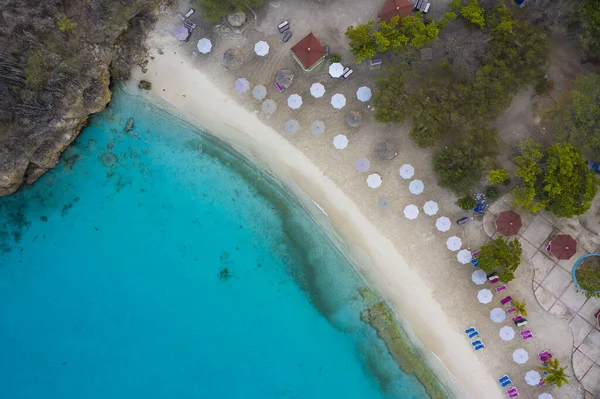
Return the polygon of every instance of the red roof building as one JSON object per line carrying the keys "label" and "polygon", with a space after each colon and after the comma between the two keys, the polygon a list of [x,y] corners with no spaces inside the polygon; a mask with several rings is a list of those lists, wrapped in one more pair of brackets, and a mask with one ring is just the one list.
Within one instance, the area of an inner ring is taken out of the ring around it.
{"label": "red roof building", "polygon": [[323,46],[311,32],[304,38],[291,48],[294,57],[304,70],[308,72],[314,69],[326,56],[326,51]]}
{"label": "red roof building", "polygon": [[410,14],[414,8],[414,4],[407,0],[387,0],[378,16],[382,20],[389,22],[393,17],[398,16],[402,19]]}

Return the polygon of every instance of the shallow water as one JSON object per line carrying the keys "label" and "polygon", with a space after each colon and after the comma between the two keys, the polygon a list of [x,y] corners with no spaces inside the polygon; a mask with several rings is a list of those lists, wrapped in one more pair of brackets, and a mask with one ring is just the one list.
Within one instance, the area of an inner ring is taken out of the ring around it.
{"label": "shallow water", "polygon": [[[250,398],[428,398],[422,385],[413,376],[402,373],[370,326],[360,321],[360,312],[365,306],[357,290],[362,285],[347,261],[304,210],[292,197],[242,158],[180,120],[120,91],[116,93],[108,109],[96,116],[54,170],[10,198],[0,198],[0,398]],[[125,134],[124,127],[129,117],[134,117],[136,127]]]}

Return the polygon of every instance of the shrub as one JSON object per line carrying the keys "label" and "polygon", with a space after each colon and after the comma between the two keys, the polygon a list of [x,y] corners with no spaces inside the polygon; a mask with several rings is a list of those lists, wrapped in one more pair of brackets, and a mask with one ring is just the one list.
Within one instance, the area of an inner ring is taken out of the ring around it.
{"label": "shrub", "polygon": [[338,54],[330,54],[329,57],[329,62],[332,63],[340,63],[342,59],[341,60],[341,56]]}
{"label": "shrub", "polygon": [[463,7],[461,11],[461,15],[468,21],[477,27],[482,31],[485,27],[485,19],[484,14],[485,10],[480,6],[478,0],[471,0],[467,5]]}
{"label": "shrub", "polygon": [[48,73],[45,67],[45,63],[43,51],[40,49],[34,51],[30,53],[27,59],[27,64],[25,68],[25,83],[27,87],[34,88],[38,88],[44,85],[48,78]]}
{"label": "shrub", "polygon": [[469,195],[464,197],[460,198],[456,201],[457,206],[464,210],[470,210],[474,208],[477,204],[477,202],[473,196]]}
{"label": "shrub", "polygon": [[500,237],[481,247],[480,254],[478,258],[481,269],[488,273],[497,271],[499,277],[502,282],[507,283],[514,279],[514,272],[520,264],[522,249],[520,242],[515,239],[509,242],[505,241],[503,237]]}
{"label": "shrub", "polygon": [[504,168],[498,168],[500,169],[495,169],[488,171],[486,178],[490,184],[497,184],[504,183],[508,178],[509,180],[509,176],[507,172]]}
{"label": "shrub", "polygon": [[462,8],[462,0],[451,0],[450,5],[450,9],[454,12],[458,14]]}
{"label": "shrub", "polygon": [[57,26],[61,32],[68,34],[73,32],[77,26],[77,25],[74,21],[63,14],[61,14],[57,17],[56,22]]}
{"label": "shrub", "polygon": [[491,187],[487,187],[486,192],[486,196],[488,200],[490,203],[495,201],[499,198],[499,194],[496,188],[489,186]]}
{"label": "shrub", "polygon": [[600,257],[590,257],[581,262],[581,263],[576,270],[577,281],[581,290],[586,297],[600,297]]}

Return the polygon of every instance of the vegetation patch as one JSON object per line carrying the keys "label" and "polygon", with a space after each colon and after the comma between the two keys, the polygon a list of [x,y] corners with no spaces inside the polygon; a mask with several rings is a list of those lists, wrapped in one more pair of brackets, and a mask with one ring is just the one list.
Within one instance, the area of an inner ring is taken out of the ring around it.
{"label": "vegetation patch", "polygon": [[39,88],[43,86],[47,81],[49,77],[48,71],[45,65],[45,59],[44,55],[43,50],[39,49],[31,51],[27,58],[27,62],[25,70],[25,84],[30,88]]}
{"label": "vegetation patch", "polygon": [[596,256],[591,256],[581,261],[576,270],[576,277],[580,288],[587,297],[595,297],[600,298],[600,257]]}
{"label": "vegetation patch", "polygon": [[478,259],[481,269],[488,273],[497,272],[498,276],[502,282],[507,283],[514,279],[514,273],[520,264],[522,249],[520,242],[514,238],[512,241],[506,241],[502,236],[482,246],[480,252]]}

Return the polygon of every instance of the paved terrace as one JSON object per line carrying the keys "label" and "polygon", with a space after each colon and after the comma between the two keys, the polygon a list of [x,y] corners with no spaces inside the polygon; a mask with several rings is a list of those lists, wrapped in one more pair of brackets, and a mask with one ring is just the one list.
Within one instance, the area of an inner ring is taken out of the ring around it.
{"label": "paved terrace", "polygon": [[[600,299],[594,298],[588,299],[576,289],[572,277],[572,269],[575,263],[581,256],[591,253],[600,253],[600,235],[586,230],[576,218],[571,219],[559,218],[545,211],[533,216],[525,212],[519,212],[523,225],[518,235],[523,251],[523,262],[521,267],[533,266],[534,272],[532,287],[538,302],[548,312],[567,321],[573,334],[574,343],[573,347],[572,366],[566,371],[576,376],[586,390],[585,399],[593,399],[600,391],[600,330],[594,315],[600,308]],[[546,246],[556,234],[568,234],[577,240],[578,246],[576,254],[570,260],[558,260],[546,250]],[[509,199],[505,196],[492,204],[483,221],[483,226],[487,235],[494,239],[500,236],[496,229],[495,220],[499,213],[509,209]]]}

